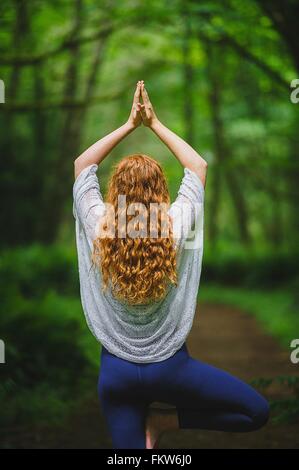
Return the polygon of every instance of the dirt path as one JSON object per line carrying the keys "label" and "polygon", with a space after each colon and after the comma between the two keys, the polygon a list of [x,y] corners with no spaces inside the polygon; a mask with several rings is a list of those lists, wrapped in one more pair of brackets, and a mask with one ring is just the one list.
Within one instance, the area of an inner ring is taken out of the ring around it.
{"label": "dirt path", "polygon": [[[299,366],[290,362],[288,352],[281,349],[273,338],[264,333],[253,317],[245,314],[236,309],[217,305],[201,305],[196,315],[191,333],[187,342],[190,354],[194,357],[223,369],[246,381],[261,377],[274,377],[278,375],[299,375]],[[275,425],[270,423],[262,429],[253,433],[227,433],[210,431],[182,430],[166,434],[161,441],[161,448],[167,449],[182,448],[188,449],[195,448],[250,448],[299,448],[299,424],[285,425]],[[96,396],[94,401],[87,405],[86,409],[79,410],[77,416],[73,416],[67,428],[63,430],[48,430],[41,436],[40,431],[33,439],[23,440],[23,447],[28,448],[111,448],[110,438],[107,433]],[[281,388],[273,387],[263,394],[269,398],[281,397],[284,392]]]}
{"label": "dirt path", "polygon": [[[248,382],[255,378],[262,377],[270,378],[280,375],[299,375],[299,366],[291,363],[288,352],[281,349],[274,338],[264,333],[253,317],[230,307],[215,305],[204,305],[199,307],[188,342],[189,350],[192,356],[229,372]],[[294,425],[275,425],[270,423],[260,430],[252,433],[225,433],[221,432],[182,430],[178,433],[165,436],[161,445],[170,448],[249,448],[299,448],[299,423]],[[262,392],[267,398],[278,398],[285,394],[286,390],[276,385]]]}

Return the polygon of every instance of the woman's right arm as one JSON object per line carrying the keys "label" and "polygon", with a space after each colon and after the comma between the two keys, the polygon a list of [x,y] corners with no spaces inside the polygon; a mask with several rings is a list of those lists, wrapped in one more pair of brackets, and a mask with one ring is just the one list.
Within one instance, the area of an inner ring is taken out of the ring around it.
{"label": "woman's right arm", "polygon": [[144,104],[141,111],[142,115],[143,123],[152,130],[169,149],[184,167],[189,169],[198,175],[205,188],[207,169],[208,164],[190,145],[160,122],[155,113],[144,85],[142,83],[141,88],[142,99]]}

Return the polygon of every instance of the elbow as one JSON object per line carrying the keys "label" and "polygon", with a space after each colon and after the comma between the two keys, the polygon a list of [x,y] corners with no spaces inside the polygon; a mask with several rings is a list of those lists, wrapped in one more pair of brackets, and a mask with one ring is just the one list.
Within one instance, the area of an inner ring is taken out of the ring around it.
{"label": "elbow", "polygon": [[202,166],[206,171],[208,167],[208,162],[206,160],[202,159]]}
{"label": "elbow", "polygon": [[202,159],[198,162],[196,170],[201,173],[206,173],[208,168],[208,162],[205,160],[201,158]]}
{"label": "elbow", "polygon": [[205,187],[206,178],[207,174],[208,165],[207,161],[201,158],[201,159],[193,170],[201,180],[204,187]]}

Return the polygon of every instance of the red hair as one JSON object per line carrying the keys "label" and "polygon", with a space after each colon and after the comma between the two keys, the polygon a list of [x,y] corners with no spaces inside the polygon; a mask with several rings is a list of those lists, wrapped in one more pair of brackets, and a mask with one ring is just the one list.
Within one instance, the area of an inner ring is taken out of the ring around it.
{"label": "red hair", "polygon": [[[141,304],[160,300],[166,295],[168,286],[172,284],[177,285],[176,259],[171,220],[166,211],[161,210],[161,203],[169,206],[170,198],[166,180],[162,168],[156,160],[144,154],[134,154],[123,158],[115,167],[109,182],[106,202],[111,204],[115,211],[112,219],[107,211],[102,222],[101,235],[94,240],[92,259],[93,263],[101,269],[103,282],[103,289],[107,289],[109,279],[113,293],[120,300],[124,300],[132,304]],[[120,215],[118,197],[120,195],[125,195],[126,199],[124,210],[126,212],[125,223],[138,230],[145,230],[146,236],[131,236],[125,231],[125,237],[121,238],[121,233],[125,229],[123,219]],[[127,215],[127,207],[131,204],[141,204],[149,216],[144,224],[142,217],[136,223],[136,216]],[[155,236],[151,237],[150,229],[152,225],[152,216],[156,222],[156,229]],[[108,226],[113,228],[114,236],[109,235]]]}

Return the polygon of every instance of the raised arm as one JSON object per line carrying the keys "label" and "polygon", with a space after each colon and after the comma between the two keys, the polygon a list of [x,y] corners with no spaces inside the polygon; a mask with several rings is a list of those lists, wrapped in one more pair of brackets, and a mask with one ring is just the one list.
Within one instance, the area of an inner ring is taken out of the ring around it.
{"label": "raised arm", "polygon": [[131,112],[127,122],[120,127],[98,141],[91,146],[75,159],[74,164],[74,175],[76,179],[82,171],[85,168],[92,164],[100,164],[103,159],[112,151],[115,146],[141,124],[142,122],[140,111],[141,109],[141,105],[139,101],[141,90],[141,80],[137,84],[134,96]]}
{"label": "raised arm", "polygon": [[160,122],[156,115],[143,82],[141,83],[141,93],[143,101],[141,112],[143,124],[150,128],[170,150],[183,166],[191,170],[199,176],[199,177],[205,187],[206,180],[207,168],[208,164],[190,145]]}

